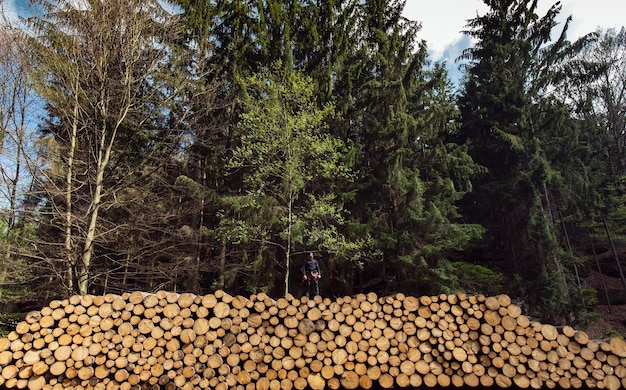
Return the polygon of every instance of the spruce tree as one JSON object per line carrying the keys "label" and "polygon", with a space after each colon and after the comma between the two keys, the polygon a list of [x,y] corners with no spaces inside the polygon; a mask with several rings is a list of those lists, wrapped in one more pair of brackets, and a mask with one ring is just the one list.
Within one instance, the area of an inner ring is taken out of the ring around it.
{"label": "spruce tree", "polygon": [[351,43],[342,66],[338,69],[334,92],[343,121],[334,128],[338,135],[355,143],[357,152],[357,171],[360,176],[350,208],[355,219],[354,229],[371,235],[376,243],[374,250],[363,259],[364,270],[354,270],[350,279],[358,279],[363,290],[371,289],[392,290],[418,284],[417,293],[438,292],[455,286],[446,286],[446,273],[442,271],[447,259],[464,248],[468,241],[479,236],[481,231],[479,227],[462,223],[455,204],[469,189],[469,179],[476,173],[476,167],[462,147],[446,141],[448,135],[458,130],[454,121],[457,116],[450,83],[442,66],[429,64],[425,42],[419,41],[419,23],[402,18],[403,1],[370,0],[358,3],[356,27],[349,35]]}
{"label": "spruce tree", "polygon": [[467,145],[473,159],[486,169],[486,173],[475,180],[472,193],[463,204],[463,213],[469,220],[487,227],[488,233],[480,248],[472,254],[487,261],[498,262],[509,275],[518,274],[525,280],[526,297],[538,306],[548,307],[553,321],[562,315],[569,316],[574,302],[569,291],[571,263],[566,261],[567,255],[558,242],[554,214],[555,206],[549,190],[558,175],[547,154],[556,132],[565,130],[559,122],[559,104],[543,98],[554,74],[553,67],[564,60],[568,45],[565,36],[569,22],[569,18],[552,44],[551,35],[561,8],[559,3],[554,4],[544,16],[537,15],[537,1],[484,0],[490,8],[486,14],[468,21],[466,33],[476,40],[476,44],[462,55],[462,59],[468,60],[461,96],[458,100],[462,124],[458,139]]}

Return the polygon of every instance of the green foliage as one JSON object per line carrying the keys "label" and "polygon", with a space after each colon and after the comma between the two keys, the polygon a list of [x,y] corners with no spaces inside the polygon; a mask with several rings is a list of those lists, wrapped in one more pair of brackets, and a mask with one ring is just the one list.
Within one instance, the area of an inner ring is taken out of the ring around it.
{"label": "green foliage", "polygon": [[175,180],[174,185],[180,188],[180,191],[188,196],[192,197],[196,199],[209,199],[213,193],[209,189],[204,186],[191,178],[184,175],[179,175]]}
{"label": "green foliage", "polygon": [[[365,261],[364,273],[379,281],[381,288],[390,288],[422,277],[421,268],[424,261],[435,270],[438,261],[463,248],[470,241],[480,236],[481,227],[462,224],[456,203],[471,189],[470,179],[480,170],[464,148],[447,141],[448,135],[458,130],[455,121],[458,115],[444,68],[440,65],[428,66],[426,48],[418,39],[419,24],[401,18],[402,6],[401,2],[367,1],[359,4],[362,17],[349,37],[356,43],[345,52],[346,58],[337,72],[334,94],[338,115],[332,131],[344,140],[354,142],[357,152],[355,170],[358,174],[353,198],[345,204],[356,226],[370,237],[382,261]],[[434,278],[446,277],[444,273]]]}
{"label": "green foliage", "polygon": [[[608,228],[614,240],[623,239],[626,235],[626,175],[619,175],[608,179],[601,191],[602,199],[602,210],[600,215],[605,216]],[[603,225],[598,229],[604,230]]]}
{"label": "green foliage", "polygon": [[618,331],[612,328],[609,328],[606,332],[605,336],[610,339],[611,338],[619,338],[624,339],[626,336]]}
{"label": "green foliage", "polygon": [[22,321],[24,317],[23,313],[0,313],[0,337],[3,338],[7,336],[10,332],[15,330],[17,324]]}
{"label": "green foliage", "polygon": [[341,200],[334,192],[336,182],[351,182],[354,178],[345,144],[327,132],[326,121],[333,115],[334,107],[328,104],[319,108],[314,99],[312,79],[297,73],[284,76],[267,71],[250,77],[245,83],[246,94],[242,102],[244,109],[238,127],[241,134],[240,145],[234,149],[228,166],[231,172],[242,175],[241,192],[245,194],[223,198],[224,204],[230,207],[223,211],[222,227],[238,226],[239,237],[238,243],[251,242],[262,243],[258,250],[275,252],[275,257],[286,256],[285,268],[293,252],[301,252],[313,247],[344,259],[349,258],[367,242],[367,238],[350,239],[344,235],[345,213]]}
{"label": "green foliage", "polygon": [[560,3],[554,4],[543,16],[537,15],[537,3],[529,0],[520,2],[502,0],[488,3],[490,11],[468,22],[466,33],[479,41],[461,57],[470,61],[459,102],[462,125],[457,139],[467,145],[471,156],[489,171],[474,181],[474,189],[460,210],[470,221],[489,227],[488,238],[477,256],[506,258],[506,272],[520,274],[529,286],[525,299],[531,302],[540,302],[547,314],[566,319],[584,309],[573,295],[579,290],[575,264],[569,263],[559,240],[558,218],[562,215],[558,185],[578,180],[567,167],[585,157],[577,153],[578,145],[568,145],[576,136],[562,104],[544,94],[555,81],[550,75],[570,58],[573,48],[564,39],[569,20],[564,25],[555,42],[551,42],[554,22],[561,9]]}
{"label": "green foliage", "polygon": [[[553,323],[570,322],[576,320],[583,321],[588,307],[598,303],[595,289],[586,286],[575,276],[574,263],[579,267],[584,259],[577,258],[563,253],[556,253],[553,258],[553,263],[547,267],[546,271],[539,280],[529,285],[529,289],[539,288],[539,305],[535,305],[534,309],[539,310],[542,318]],[[530,302],[535,302],[533,297]]]}
{"label": "green foliage", "polygon": [[42,274],[46,275],[45,265],[37,261],[31,256],[32,250],[32,242],[37,238],[36,222],[27,215],[16,209],[11,211],[12,215],[10,229],[5,222],[5,227],[0,230],[0,252],[2,257],[0,261],[0,302],[10,302],[25,299],[31,299],[47,287],[31,283],[34,280],[38,280]]}
{"label": "green foliage", "polygon": [[469,294],[483,294],[487,296],[493,296],[504,292],[505,275],[481,265],[460,261],[450,263],[451,268],[451,272],[456,278],[456,286],[453,285],[452,292],[456,288]]}
{"label": "green foliage", "polygon": [[[590,290],[580,285],[575,273],[581,262],[565,245],[564,225],[571,229],[583,216],[607,216],[609,229],[616,239],[625,233],[625,188],[619,146],[606,131],[608,116],[590,109],[602,88],[598,85],[577,97],[571,93],[608,67],[580,57],[577,51],[594,40],[570,44],[563,39],[568,22],[552,45],[552,30],[561,5],[551,6],[543,17],[536,14],[536,1],[489,0],[490,11],[469,21],[467,32],[477,43],[462,56],[469,61],[462,91],[457,96],[442,64],[428,62],[426,44],[419,39],[419,23],[402,18],[403,0],[342,0],[307,2],[178,0],[185,31],[175,43],[146,47],[167,49],[157,66],[137,75],[150,74],[145,83],[130,89],[146,99],[133,107],[117,132],[113,156],[106,170],[94,249],[94,287],[117,292],[129,289],[187,289],[199,292],[221,288],[236,293],[281,294],[298,280],[280,280],[296,272],[305,251],[314,250],[324,269],[323,290],[336,295],[368,290],[384,293],[401,290],[420,295],[463,290],[471,294],[513,293],[529,305],[543,306],[545,315],[566,319],[596,301]],[[43,162],[58,191],[38,200],[42,207],[32,211],[38,225],[17,235],[34,237],[49,244],[48,258],[59,276],[72,271],[64,260],[80,255],[83,236],[73,236],[71,254],[52,250],[62,246],[64,231],[54,224],[63,219],[65,179],[72,96],[70,78],[80,83],[81,100],[95,90],[97,76],[63,50],[90,48],[88,39],[76,46],[30,44],[54,54],[31,75],[40,83],[50,114],[40,141],[54,157]],[[97,104],[85,104],[77,115],[81,125],[72,194],[71,232],[87,231],[83,216],[95,209],[89,204],[93,179],[94,134]],[[65,29],[42,19],[46,43],[72,43]],[[7,266],[17,271],[15,285],[29,281],[29,262],[20,258]],[[69,12],[68,26],[80,27],[80,12]],[[111,77],[111,90],[116,91],[122,77]],[[28,291],[6,289],[4,293],[23,295]],[[118,74],[127,63],[115,61]],[[181,91],[170,100],[167,91]]]}

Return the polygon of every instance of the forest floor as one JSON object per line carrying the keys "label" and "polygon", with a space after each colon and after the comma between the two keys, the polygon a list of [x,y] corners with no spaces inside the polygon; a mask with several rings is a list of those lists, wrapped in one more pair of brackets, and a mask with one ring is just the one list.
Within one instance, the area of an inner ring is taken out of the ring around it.
{"label": "forest floor", "polygon": [[[591,321],[588,326],[584,329],[591,339],[596,340],[604,340],[611,337],[621,336],[626,338],[626,303],[609,305],[603,304],[596,305],[590,308],[590,315],[596,314],[598,318]],[[620,278],[603,275],[604,282],[597,271],[593,271],[585,279],[587,286],[596,288],[599,294],[603,294],[604,286],[610,290],[623,290],[624,286]]]}
{"label": "forest floor", "polygon": [[612,305],[610,308],[606,305],[598,305],[593,307],[593,312],[599,314],[601,318],[590,323],[585,331],[592,340],[604,340],[613,337],[626,337],[626,325],[624,325],[626,321],[626,305]]}

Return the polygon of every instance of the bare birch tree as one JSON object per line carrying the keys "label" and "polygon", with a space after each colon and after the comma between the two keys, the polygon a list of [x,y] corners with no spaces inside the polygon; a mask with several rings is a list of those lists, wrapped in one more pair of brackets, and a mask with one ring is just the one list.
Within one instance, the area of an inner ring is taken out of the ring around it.
{"label": "bare birch tree", "polygon": [[150,119],[163,115],[165,102],[176,91],[162,84],[163,78],[158,75],[168,71],[168,60],[171,53],[170,44],[176,35],[177,17],[165,10],[158,1],[131,0],[95,1],[88,0],[83,2],[42,0],[38,2],[45,13],[29,19],[29,26],[32,32],[29,54],[36,65],[31,76],[36,81],[39,93],[46,99],[50,116],[47,132],[53,140],[51,150],[56,150],[55,164],[46,173],[47,200],[52,219],[62,224],[63,255],[59,257],[66,270],[64,279],[70,291],[86,295],[88,291],[96,245],[106,234],[100,223],[101,212],[107,201],[114,201],[115,193],[107,187],[107,176],[113,173],[121,154],[129,152],[127,145],[137,138],[146,136],[141,133]]}

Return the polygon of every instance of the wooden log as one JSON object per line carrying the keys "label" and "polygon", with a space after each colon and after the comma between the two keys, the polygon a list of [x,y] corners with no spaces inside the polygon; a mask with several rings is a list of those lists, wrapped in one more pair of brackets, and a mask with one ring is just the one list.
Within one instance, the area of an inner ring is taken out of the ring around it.
{"label": "wooden log", "polygon": [[498,298],[499,297],[487,297],[485,301],[485,307],[491,311],[498,311],[498,310],[501,306],[500,302]]}
{"label": "wooden log", "polygon": [[201,297],[185,294],[159,292],[155,294],[133,293],[122,296],[109,295],[84,299],[77,296],[57,302],[26,319],[5,339],[0,339],[0,363],[8,379],[2,376],[0,380],[14,387],[27,386],[30,379],[56,377],[69,384],[86,387],[92,380],[117,384],[128,389],[143,384],[182,387],[281,388],[340,388],[343,381],[362,388],[423,386],[515,386],[520,388],[550,386],[581,388],[590,384],[607,388],[615,387],[626,375],[622,361],[625,349],[622,341],[594,342],[582,331],[529,321],[507,296],[487,297],[459,294],[414,298],[400,294],[384,297],[366,294],[340,298],[335,301],[320,298],[299,300],[289,296],[275,301],[261,293],[248,299],[223,293]]}
{"label": "wooden log", "polygon": [[487,310],[484,314],[483,318],[486,323],[491,326],[494,327],[501,324],[501,317],[499,313],[497,311],[493,310]]}
{"label": "wooden log", "polygon": [[622,384],[620,380],[616,376],[612,375],[606,375],[602,380],[604,387],[605,388],[609,390],[617,390],[622,387]]}
{"label": "wooden log", "polygon": [[625,358],[626,356],[626,342],[624,339],[620,338],[612,338],[609,343],[609,348],[611,353],[621,358]]}

